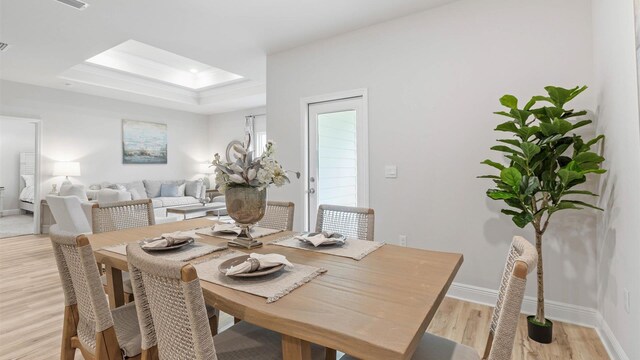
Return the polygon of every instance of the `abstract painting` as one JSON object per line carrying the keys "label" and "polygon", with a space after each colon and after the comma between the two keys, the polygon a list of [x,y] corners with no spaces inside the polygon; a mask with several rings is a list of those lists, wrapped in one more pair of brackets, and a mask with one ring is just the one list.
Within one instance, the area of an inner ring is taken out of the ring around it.
{"label": "abstract painting", "polygon": [[167,125],[159,123],[131,120],[126,120],[122,119],[123,164],[167,164]]}

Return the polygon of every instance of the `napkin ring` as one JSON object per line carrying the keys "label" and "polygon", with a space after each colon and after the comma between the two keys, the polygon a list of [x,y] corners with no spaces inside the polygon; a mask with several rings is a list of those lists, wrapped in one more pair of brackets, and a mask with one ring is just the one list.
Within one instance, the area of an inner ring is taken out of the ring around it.
{"label": "napkin ring", "polygon": [[260,266],[260,261],[254,258],[249,258],[248,260],[251,266],[249,272],[254,272],[258,270]]}

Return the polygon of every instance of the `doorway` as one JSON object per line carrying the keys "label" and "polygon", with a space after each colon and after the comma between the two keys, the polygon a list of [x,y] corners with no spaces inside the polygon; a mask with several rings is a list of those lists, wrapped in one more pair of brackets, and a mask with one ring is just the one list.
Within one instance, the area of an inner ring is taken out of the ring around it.
{"label": "doorway", "polygon": [[38,234],[40,229],[40,120],[34,119],[0,116],[0,238],[6,238],[23,235]]}
{"label": "doorway", "polygon": [[306,103],[307,109],[307,187],[306,191],[307,207],[307,229],[314,229],[318,206],[324,204],[358,207],[369,207],[368,182],[368,136],[366,91],[361,90],[347,96],[338,94],[333,96],[329,95]]}

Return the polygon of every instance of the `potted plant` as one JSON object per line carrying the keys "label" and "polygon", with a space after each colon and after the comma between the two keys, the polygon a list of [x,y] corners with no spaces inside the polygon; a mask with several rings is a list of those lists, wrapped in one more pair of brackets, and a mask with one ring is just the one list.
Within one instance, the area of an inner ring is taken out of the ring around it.
{"label": "potted plant", "polygon": [[499,102],[509,110],[495,113],[510,119],[496,127],[495,131],[504,132],[511,136],[497,140],[499,144],[490,148],[503,154],[509,165],[487,160],[481,162],[500,171],[499,175],[485,175],[479,177],[493,179],[494,187],[486,191],[490,199],[504,201],[509,208],[500,211],[509,216],[518,227],[523,228],[529,224],[534,228],[538,255],[537,274],[537,315],[528,317],[529,338],[542,343],[550,343],[552,339],[552,322],[545,318],[542,241],[552,215],[561,210],[590,208],[603,210],[589,203],[575,198],[575,196],[597,197],[591,191],[575,189],[579,185],[585,183],[588,174],[601,174],[605,172],[601,167],[604,158],[590,149],[605,137],[601,134],[587,141],[572,131],[591,123],[591,120],[574,120],[588,113],[564,108],[567,103],[585,90],[586,86],[569,89],[552,86],[546,86],[547,96],[534,96],[522,107],[518,107],[518,99],[512,95],[504,95]]}
{"label": "potted plant", "polygon": [[228,214],[239,226],[241,231],[238,237],[229,245],[245,247],[249,249],[261,246],[262,243],[253,239],[250,233],[250,227],[262,219],[266,210],[266,189],[271,185],[282,186],[290,181],[281,165],[274,159],[275,143],[269,139],[261,156],[254,158],[250,147],[251,138],[248,133],[243,144],[234,144],[233,149],[239,156],[235,162],[222,162],[219,154],[215,154],[212,164],[215,168],[215,180],[219,187],[219,191],[224,194]]}

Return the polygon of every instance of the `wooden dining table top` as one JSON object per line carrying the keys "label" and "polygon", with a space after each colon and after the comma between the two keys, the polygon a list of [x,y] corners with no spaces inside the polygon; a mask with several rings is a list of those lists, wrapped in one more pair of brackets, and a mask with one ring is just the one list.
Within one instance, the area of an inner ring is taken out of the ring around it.
{"label": "wooden dining table top", "polygon": [[[463,261],[463,254],[431,251],[386,244],[359,261],[344,257],[267,244],[273,240],[285,236],[289,231],[260,238],[266,245],[250,251],[234,249],[240,251],[262,253],[280,253],[292,262],[324,268],[328,271],[273,303],[267,303],[266,299],[205,281],[200,281],[206,303],[236,317],[294,338],[332,348],[362,359],[407,359],[411,357]],[[126,272],[127,268],[126,256],[100,248],[107,246],[137,241],[169,232],[212,226],[216,221],[203,218],[90,235],[89,239],[98,262]],[[213,244],[226,243],[224,239],[202,235],[198,242]],[[190,261],[197,262],[213,254]]]}

